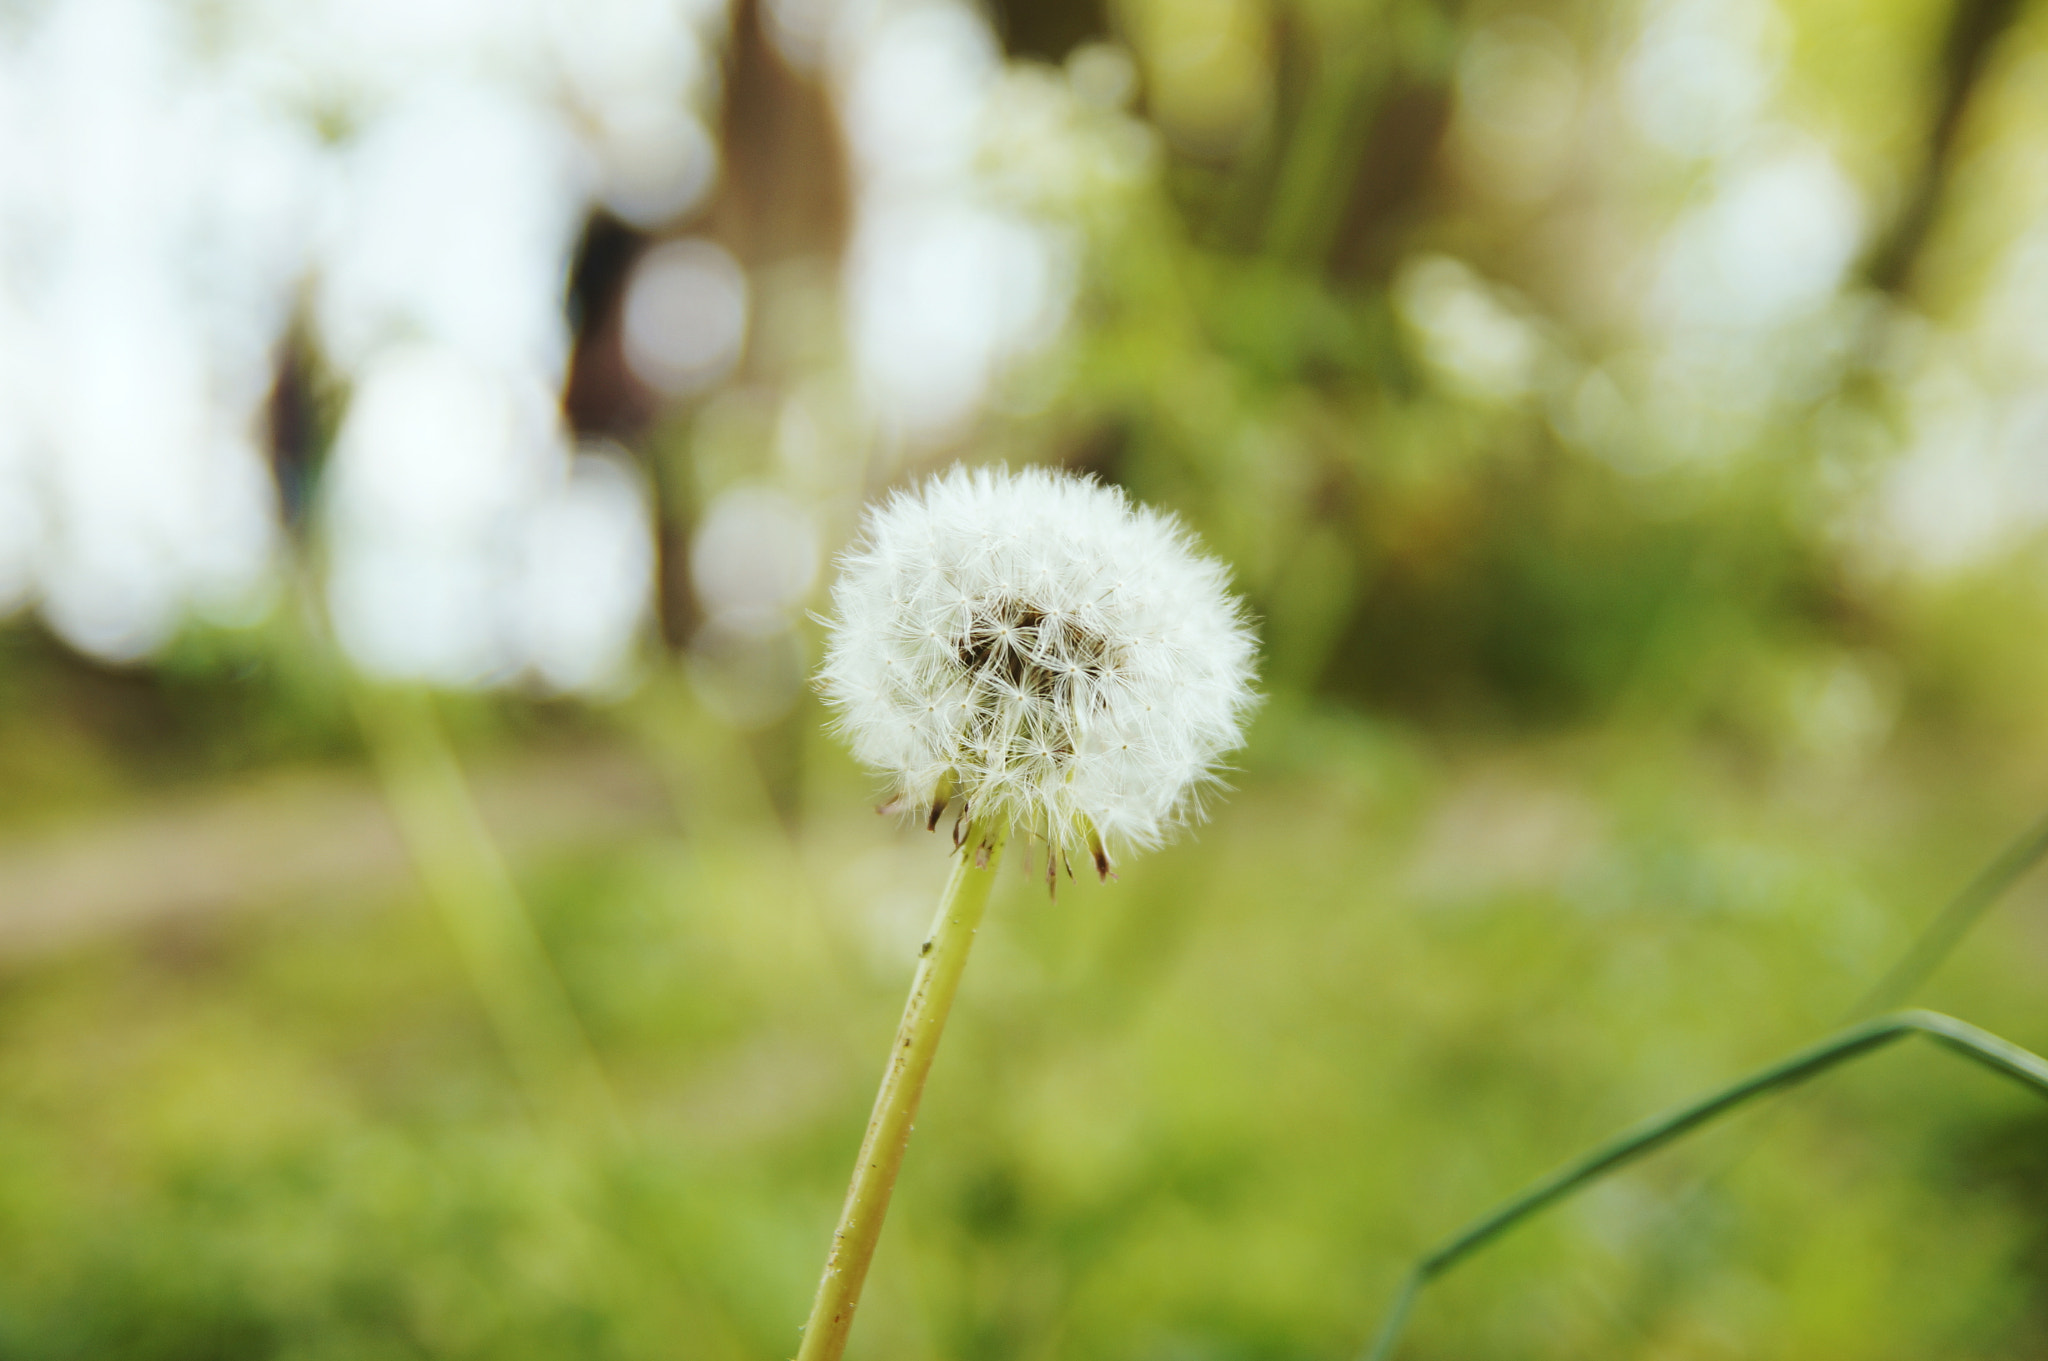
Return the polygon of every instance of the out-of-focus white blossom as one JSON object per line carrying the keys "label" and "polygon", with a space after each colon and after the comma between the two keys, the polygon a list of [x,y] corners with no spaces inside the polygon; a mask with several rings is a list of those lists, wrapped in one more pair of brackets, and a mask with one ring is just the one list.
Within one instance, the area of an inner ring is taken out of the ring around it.
{"label": "out-of-focus white blossom", "polygon": [[955,469],[911,493],[898,493],[870,513],[863,540],[843,558],[821,686],[858,758],[889,776],[901,801],[937,819],[956,793],[976,819],[1004,819],[1058,849],[1086,846],[1106,874],[1106,843],[1148,846],[1199,811],[1198,798],[1222,755],[1238,745],[1252,700],[1254,641],[1221,565],[1202,554],[1178,522],[1094,481],[1055,472]]}

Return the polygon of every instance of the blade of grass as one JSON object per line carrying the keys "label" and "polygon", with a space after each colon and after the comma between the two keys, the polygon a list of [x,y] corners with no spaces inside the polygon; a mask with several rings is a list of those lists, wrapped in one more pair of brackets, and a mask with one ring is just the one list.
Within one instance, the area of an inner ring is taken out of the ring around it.
{"label": "blade of grass", "polygon": [[1850,1011],[1849,1017],[1864,1016],[1898,1006],[1938,969],[1973,927],[2025,876],[2048,856],[2048,819],[2043,820],[2003,849],[1944,908],[1922,931],[1908,951]]}
{"label": "blade of grass", "polygon": [[429,692],[409,689],[374,689],[364,686],[354,693],[355,708],[389,805],[427,895],[444,920],[479,1000],[539,1120],[553,1126],[617,1137],[624,1129],[607,1081],[491,833],[481,817]]}
{"label": "blade of grass", "polygon": [[[1838,1021],[1845,1025],[1900,1006],[1945,963],[1974,927],[2030,872],[2048,857],[2048,819],[2044,819],[2002,848],[1932,918],[1890,969]],[[1776,1106],[1767,1118],[1753,1125],[1713,1171],[1700,1175],[1681,1203],[1669,1209],[1642,1249],[1643,1269],[1623,1311],[1640,1327],[1675,1281],[1680,1257],[1691,1251],[1698,1210],[1768,1136],[1771,1123],[1786,1116],[1794,1104],[1789,1101]]]}
{"label": "blade of grass", "polygon": [[1940,1013],[1912,1010],[1881,1017],[1851,1027],[1709,1095],[1642,1122],[1546,1176],[1426,1252],[1406,1274],[1364,1361],[1390,1361],[1415,1301],[1424,1286],[1521,1223],[1616,1170],[1642,1158],[1753,1099],[1805,1082],[1832,1068],[1885,1047],[1911,1034],[1924,1034],[1941,1047],[2013,1079],[2048,1098],[2048,1061],[1978,1028]]}

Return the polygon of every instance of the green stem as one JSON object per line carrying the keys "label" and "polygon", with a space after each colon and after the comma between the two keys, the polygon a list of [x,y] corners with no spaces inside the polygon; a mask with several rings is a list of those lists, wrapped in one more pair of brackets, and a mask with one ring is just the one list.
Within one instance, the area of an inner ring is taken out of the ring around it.
{"label": "green stem", "polygon": [[1000,862],[1004,829],[977,821],[970,824],[920,960],[871,1117],[796,1361],[838,1361],[844,1350],[928,1074]]}
{"label": "green stem", "polygon": [[1281,160],[1266,224],[1264,248],[1268,256],[1320,272],[1326,265],[1355,176],[1355,160],[1364,141],[1383,79],[1384,63],[1378,60],[1378,48],[1350,31],[1337,35],[1313,34],[1315,64],[1307,98]]}
{"label": "green stem", "polygon": [[482,1006],[538,1118],[553,1126],[615,1135],[623,1128],[607,1082],[493,838],[479,812],[429,692],[362,687],[352,696],[393,816],[427,894],[444,921]]}
{"label": "green stem", "polygon": [[1637,1125],[1579,1159],[1549,1174],[1425,1254],[1404,1278],[1382,1327],[1364,1361],[1389,1361],[1416,1297],[1426,1284],[1527,1219],[1620,1167],[1630,1164],[1750,1100],[1806,1081],[1829,1069],[1918,1032],[1941,1046],[2048,1096],[2048,1062],[1996,1036],[1943,1014],[1915,1010],[1888,1015],[1847,1029],[1715,1093]]}

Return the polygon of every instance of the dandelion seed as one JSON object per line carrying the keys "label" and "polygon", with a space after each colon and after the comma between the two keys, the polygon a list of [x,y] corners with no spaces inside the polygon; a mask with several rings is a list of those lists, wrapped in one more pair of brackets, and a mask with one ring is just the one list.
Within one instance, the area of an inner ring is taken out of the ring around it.
{"label": "dandelion seed", "polygon": [[1084,849],[1106,875],[1111,847],[1149,847],[1195,816],[1221,756],[1238,745],[1252,696],[1253,641],[1221,565],[1201,554],[1179,524],[1092,480],[1039,469],[1018,472],[955,469],[873,510],[862,541],[842,561],[821,688],[857,757],[890,777],[901,807],[941,811],[955,795],[1060,849]]}

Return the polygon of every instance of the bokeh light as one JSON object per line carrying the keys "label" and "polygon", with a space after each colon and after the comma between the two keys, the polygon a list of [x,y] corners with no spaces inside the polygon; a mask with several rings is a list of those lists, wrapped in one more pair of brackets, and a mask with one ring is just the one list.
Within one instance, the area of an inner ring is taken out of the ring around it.
{"label": "bokeh light", "polygon": [[626,294],[623,311],[623,339],[626,359],[635,374],[648,384],[670,395],[686,395],[713,386],[727,374],[740,357],[746,336],[748,300],[745,276],[729,254],[715,243],[699,240],[668,241],[648,252],[637,263]]}

